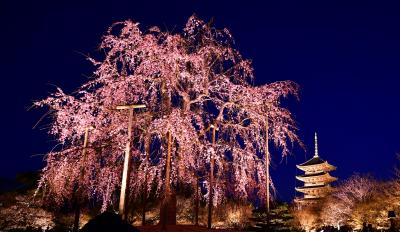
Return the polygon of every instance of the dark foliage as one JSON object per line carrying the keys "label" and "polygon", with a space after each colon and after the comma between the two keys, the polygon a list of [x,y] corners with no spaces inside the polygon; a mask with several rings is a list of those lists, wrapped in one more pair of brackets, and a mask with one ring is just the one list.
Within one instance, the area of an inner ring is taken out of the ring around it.
{"label": "dark foliage", "polygon": [[125,222],[116,214],[110,212],[106,212],[97,216],[91,220],[83,227],[81,231],[84,232],[97,232],[108,231],[129,232],[139,232],[139,230]]}
{"label": "dark foliage", "polygon": [[292,227],[292,221],[293,217],[289,211],[289,206],[285,203],[276,203],[273,207],[267,216],[265,208],[260,208],[253,211],[253,216],[251,219],[256,225],[250,228],[249,227],[249,231],[280,231],[284,232],[295,231]]}

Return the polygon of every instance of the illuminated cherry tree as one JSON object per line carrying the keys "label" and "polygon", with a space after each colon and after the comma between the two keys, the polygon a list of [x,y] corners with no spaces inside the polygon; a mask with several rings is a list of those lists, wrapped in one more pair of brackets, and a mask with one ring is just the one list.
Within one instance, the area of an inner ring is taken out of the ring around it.
{"label": "illuminated cherry tree", "polygon": [[[117,105],[136,104],[145,104],[146,108],[135,113],[132,142],[133,148],[131,155],[133,162],[130,174],[129,193],[131,198],[136,198],[144,191],[154,191],[157,196],[168,188],[181,184],[193,186],[199,171],[210,172],[211,160],[215,160],[215,183],[204,182],[209,194],[212,185],[214,194],[213,205],[221,203],[228,194],[228,183],[234,187],[230,194],[241,199],[252,198],[254,194],[263,199],[266,191],[265,158],[265,132],[274,144],[281,149],[283,156],[288,155],[289,145],[300,141],[295,133],[297,129],[292,114],[280,104],[281,98],[297,92],[297,85],[289,80],[260,86],[253,86],[253,70],[250,61],[243,58],[234,47],[234,40],[227,29],[219,30],[192,15],[181,34],[172,34],[153,27],[143,32],[135,22],[126,21],[112,25],[102,40],[100,47],[104,52],[104,57],[88,58],[96,68],[93,77],[81,86],[74,95],[65,94],[61,89],[48,98],[34,104],[39,107],[49,107],[49,113],[53,120],[49,132],[56,137],[60,145],[47,155],[47,165],[44,169],[40,185],[45,193],[60,205],[72,199],[77,191],[86,199],[101,202],[103,211],[116,202],[116,192],[120,187],[124,148],[127,141],[127,129],[128,113],[115,110]],[[210,138],[210,124],[219,128],[214,146]],[[171,156],[171,163],[168,170],[167,151]],[[86,148],[84,144],[85,132],[88,134]],[[170,182],[165,184],[166,175],[170,175]],[[266,119],[270,127],[266,132]]]}
{"label": "illuminated cherry tree", "polygon": [[295,226],[307,232],[315,230],[318,226],[318,210],[311,206],[307,207],[305,207],[301,209],[294,210],[292,213],[294,218],[293,222]]}
{"label": "illuminated cherry tree", "polygon": [[[355,220],[356,217],[355,210],[358,206],[370,200],[376,190],[377,186],[377,182],[368,176],[363,176],[356,174],[351,177],[344,182],[339,186],[337,188],[334,193],[326,199],[321,208],[321,218],[322,222],[326,225],[338,226],[342,226],[349,222],[350,224],[359,229],[365,221]],[[364,215],[371,212],[364,211]]]}

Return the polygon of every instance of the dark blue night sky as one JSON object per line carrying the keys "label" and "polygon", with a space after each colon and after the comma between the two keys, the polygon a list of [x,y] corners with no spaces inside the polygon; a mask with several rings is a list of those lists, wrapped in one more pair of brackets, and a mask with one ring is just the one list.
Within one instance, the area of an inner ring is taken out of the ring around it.
{"label": "dark blue night sky", "polygon": [[11,178],[18,172],[41,169],[43,156],[55,143],[47,134],[43,124],[36,129],[32,128],[44,112],[40,110],[28,110],[33,100],[44,98],[57,85],[69,93],[79,86],[93,70],[91,65],[82,54],[95,54],[102,35],[113,22],[130,19],[140,22],[143,30],[155,25],[177,32],[181,31],[188,17],[195,13],[204,20],[209,21],[213,16],[216,27],[230,29],[242,54],[253,61],[258,84],[290,79],[301,85],[301,97],[299,103],[292,99],[287,103],[298,121],[300,136],[307,146],[306,153],[296,146],[288,158],[282,159],[279,153],[274,153],[274,166],[273,177],[276,183],[279,198],[288,201],[294,197],[296,165],[313,156],[313,134],[316,130],[319,135],[320,156],[339,168],[331,174],[343,179],[349,177],[353,172],[370,173],[381,179],[391,178],[396,160],[396,153],[400,151],[400,13],[400,4],[380,1],[231,1],[188,0],[184,1],[121,1],[73,3],[69,1],[48,1],[22,1],[2,0],[0,4],[0,23],[1,133],[0,176]]}

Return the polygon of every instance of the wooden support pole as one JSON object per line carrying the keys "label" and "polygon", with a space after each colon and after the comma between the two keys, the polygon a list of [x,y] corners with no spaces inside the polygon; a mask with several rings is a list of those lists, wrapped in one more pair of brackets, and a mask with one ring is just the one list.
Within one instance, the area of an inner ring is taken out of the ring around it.
{"label": "wooden support pole", "polygon": [[134,113],[134,109],[145,108],[146,108],[146,106],[142,104],[138,105],[122,105],[116,106],[116,108],[114,109],[121,110],[128,110],[129,112],[128,125],[128,139],[126,144],[124,162],[121,187],[119,203],[119,213],[123,220],[126,220],[126,196],[129,182],[130,160],[130,154],[132,139],[132,128]]}
{"label": "wooden support pole", "polygon": [[127,187],[129,179],[129,172],[128,174],[130,163],[130,153],[132,137],[132,127],[133,113],[133,108],[129,108],[128,130],[128,139],[126,144],[124,162],[122,177],[122,181],[121,188],[119,206],[119,213],[124,221],[126,219],[125,209],[126,205],[126,197]]}
{"label": "wooden support pole", "polygon": [[269,169],[270,165],[269,148],[269,143],[268,145],[269,139],[269,133],[268,135],[269,128],[268,115],[267,115],[265,123],[266,130],[265,141],[266,145],[265,150],[266,170],[266,206],[267,214],[269,214],[270,210],[270,175]]}
{"label": "wooden support pole", "polygon": [[[92,127],[88,127],[86,128],[85,129],[84,142],[83,146],[82,155],[84,162],[86,161],[86,150],[88,142],[89,130],[90,129],[92,129]],[[81,174],[80,178],[83,178],[84,173],[84,169],[82,167],[81,170]]]}
{"label": "wooden support pole", "polygon": [[195,204],[195,225],[198,225],[199,217],[198,218],[199,214],[199,178],[197,175],[196,182],[196,187]]}
{"label": "wooden support pole", "polygon": [[[215,158],[211,153],[210,156],[210,180],[209,187],[210,185],[209,192],[208,213],[208,221],[207,225],[208,229],[211,229],[212,225],[212,214],[213,198],[214,180],[214,172]],[[212,145],[215,151],[216,130],[216,125],[215,123],[212,127]]]}

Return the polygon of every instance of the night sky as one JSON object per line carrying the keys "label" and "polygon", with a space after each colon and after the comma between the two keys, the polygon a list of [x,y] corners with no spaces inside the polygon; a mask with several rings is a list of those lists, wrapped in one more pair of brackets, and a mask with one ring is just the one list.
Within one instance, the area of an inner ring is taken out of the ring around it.
{"label": "night sky", "polygon": [[393,168],[396,162],[396,153],[400,151],[400,90],[400,5],[390,4],[386,1],[320,1],[316,2],[304,1],[207,1],[203,0],[169,1],[111,1],[104,3],[89,1],[80,1],[85,3],[31,1],[1,0],[0,5],[0,44],[1,144],[0,177],[13,178],[17,172],[41,169],[43,155],[55,145],[54,138],[48,136],[42,125],[35,129],[31,129],[43,114],[43,110],[28,110],[34,100],[43,99],[58,86],[71,93],[92,74],[93,68],[82,54],[96,54],[101,37],[112,23],[127,19],[140,22],[142,31],[155,25],[173,32],[180,32],[189,17],[194,13],[207,22],[213,17],[215,26],[219,28],[228,28],[234,36],[237,47],[245,57],[253,60],[256,82],[260,84],[281,80],[293,80],[301,86],[300,102],[290,98],[287,104],[294,114],[300,128],[299,135],[307,146],[306,152],[295,146],[292,155],[282,160],[280,153],[274,152],[274,166],[273,175],[278,191],[278,198],[288,201],[294,198],[295,177],[296,171],[295,165],[313,156],[313,134],[316,130],[319,135],[320,156],[339,168],[331,174],[342,179],[349,177],[353,172],[370,173],[381,179],[390,179],[393,175]]}

